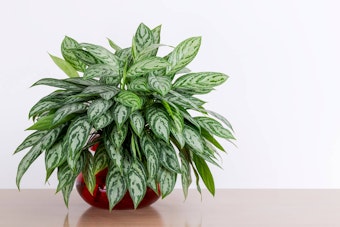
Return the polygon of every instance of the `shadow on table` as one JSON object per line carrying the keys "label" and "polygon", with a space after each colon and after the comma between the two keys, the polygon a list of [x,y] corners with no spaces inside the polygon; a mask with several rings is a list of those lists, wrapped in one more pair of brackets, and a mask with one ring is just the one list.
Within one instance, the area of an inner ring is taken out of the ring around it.
{"label": "shadow on table", "polygon": [[[108,210],[92,207],[88,209],[82,214],[77,222],[77,227],[92,226],[152,226],[163,226],[163,221],[161,215],[153,208],[151,206],[135,210],[114,210],[110,213]],[[64,227],[69,226],[65,218],[65,220]]]}

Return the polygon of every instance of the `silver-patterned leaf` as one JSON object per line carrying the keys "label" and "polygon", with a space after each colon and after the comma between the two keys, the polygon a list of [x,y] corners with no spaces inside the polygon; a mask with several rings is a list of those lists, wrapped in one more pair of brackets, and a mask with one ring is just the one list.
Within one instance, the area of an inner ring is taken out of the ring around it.
{"label": "silver-patterned leaf", "polygon": [[177,105],[183,108],[196,110],[197,111],[203,111],[203,108],[201,107],[205,102],[197,98],[179,93],[172,90],[164,97],[169,103],[172,103]]}
{"label": "silver-patterned leaf", "polygon": [[212,88],[216,86],[220,85],[225,82],[228,78],[228,76],[222,73],[214,72],[200,72],[198,73],[190,73],[182,76],[178,78],[175,82],[173,86],[176,88],[200,89],[203,89]]}
{"label": "silver-patterned leaf", "polygon": [[79,48],[75,48],[77,49],[72,49],[72,53],[76,56],[76,58],[83,62],[84,64],[88,65],[92,65],[96,64],[101,63],[100,61],[89,52]]}
{"label": "silver-patterned leaf", "polygon": [[102,83],[107,84],[105,85],[110,85],[117,86],[121,81],[121,76],[102,76],[99,81]]}
{"label": "silver-patterned leaf", "polygon": [[43,78],[33,84],[32,86],[43,85],[44,85],[61,88],[64,89],[76,91],[80,91],[83,89],[82,86],[79,86],[72,83],[70,83],[66,81],[58,79],[50,78]]}
{"label": "silver-patterned leaf", "polygon": [[68,160],[67,158],[68,163],[71,168],[75,168],[77,160],[79,159],[80,153],[82,149],[86,143],[89,137],[90,132],[92,127],[87,118],[81,117],[83,118],[79,118],[72,122],[68,129],[66,136],[65,146],[66,146],[68,153]]}
{"label": "silver-patterned leaf", "polygon": [[206,110],[210,115],[218,119],[223,122],[223,123],[233,131],[233,128],[230,122],[223,116],[218,113],[215,112],[210,110]]}
{"label": "silver-patterned leaf", "polygon": [[58,167],[57,178],[58,176],[58,183],[57,187],[56,192],[58,192],[63,188],[74,181],[77,175],[67,164],[68,163],[64,163],[64,164]]}
{"label": "silver-patterned leaf", "polygon": [[132,58],[131,47],[127,48],[126,48],[116,51],[115,54],[121,61],[121,66],[124,66],[125,63],[123,62],[130,61],[128,60]]}
{"label": "silver-patterned leaf", "polygon": [[210,133],[219,137],[227,139],[235,139],[231,132],[227,129],[222,126],[222,124],[215,120],[211,118],[207,117],[195,117],[194,119],[199,123],[201,127],[205,129]]}
{"label": "silver-patterned leaf", "polygon": [[137,77],[128,84],[127,83],[128,89],[129,90],[133,91],[150,92],[150,89],[148,85],[148,81],[147,78],[143,77]]}
{"label": "silver-patterned leaf", "polygon": [[179,132],[171,123],[171,131],[172,137],[173,135],[176,140],[180,149],[182,149],[185,145],[185,139],[183,135],[183,132]]}
{"label": "silver-patterned leaf", "polygon": [[89,192],[90,192],[92,196],[96,185],[96,178],[94,172],[94,167],[95,163],[94,162],[94,158],[92,154],[88,151],[86,151],[85,154],[85,164],[82,170],[84,181]]}
{"label": "silver-patterned leaf", "polygon": [[142,107],[143,101],[139,96],[134,93],[130,91],[124,90],[122,90],[116,97],[116,101],[119,102],[125,106],[133,108],[132,109],[132,111],[139,109]]}
{"label": "silver-patterned leaf", "polygon": [[132,65],[129,69],[127,73],[127,77],[135,77],[147,74],[147,73],[161,69],[162,69],[168,66],[170,64],[165,59],[158,57],[150,57],[146,59],[144,59]]}
{"label": "silver-patterned leaf", "polygon": [[64,126],[65,125],[62,125],[58,127],[50,130],[47,134],[42,137],[40,143],[41,143],[41,147],[43,150],[47,150],[48,149],[54,144],[58,137],[60,133]]}
{"label": "silver-patterned leaf", "polygon": [[123,125],[129,117],[131,112],[131,109],[128,107],[122,104],[120,104],[118,103],[115,107],[113,111],[113,113],[114,119],[119,129]]}
{"label": "silver-patterned leaf", "polygon": [[94,169],[93,171],[95,175],[107,167],[109,162],[109,158],[106,150],[102,145],[101,148],[98,147],[95,153],[94,154]]}
{"label": "silver-patterned leaf", "polygon": [[146,184],[147,180],[145,175],[141,173],[145,171],[142,164],[134,162],[132,165],[128,174],[128,181],[127,181],[129,193],[132,199],[134,204],[134,208],[136,209],[144,197],[146,192]]}
{"label": "silver-patterned leaf", "polygon": [[102,129],[110,124],[114,119],[112,112],[112,111],[109,110],[98,117],[94,119],[93,119],[92,123],[94,128],[97,130],[98,130]]}
{"label": "silver-patterned leaf", "polygon": [[145,121],[143,115],[138,111],[134,111],[130,116],[130,124],[134,132],[140,137],[144,129],[145,125]]}
{"label": "silver-patterned leaf", "polygon": [[128,131],[128,126],[127,124],[123,124],[122,127],[119,128],[116,126],[113,127],[109,135],[109,138],[111,142],[116,148],[120,148],[124,142],[126,138]]}
{"label": "silver-patterned leaf", "polygon": [[19,190],[20,190],[20,182],[22,178],[22,177],[30,166],[40,155],[43,151],[42,145],[43,144],[39,143],[35,145],[34,145],[27,154],[23,157],[18,166],[16,178],[16,184]]}
{"label": "silver-patterned leaf", "polygon": [[98,78],[107,77],[112,77],[117,78],[118,81],[120,79],[119,70],[118,68],[115,68],[110,65],[104,64],[96,64],[94,65],[90,65],[86,70],[84,73],[83,78],[86,79]]}
{"label": "silver-patterned leaf", "polygon": [[[160,41],[161,25],[158,26],[151,30],[151,31],[153,35],[153,40],[154,42],[152,43],[157,44],[161,43],[160,42]],[[156,56],[157,54],[158,49],[155,49],[151,54],[151,56]]]}
{"label": "silver-patterned leaf", "polygon": [[146,156],[147,161],[148,179],[154,179],[156,176],[159,170],[159,152],[157,148],[157,147],[146,133],[144,133],[141,138],[141,146],[144,153],[145,158]]}
{"label": "silver-patterned leaf", "polygon": [[180,166],[179,164],[177,155],[175,150],[172,144],[167,144],[163,142],[159,141],[161,142],[158,142],[158,149],[160,150],[159,154],[159,158],[161,165],[170,171],[180,174],[181,173]]}
{"label": "silver-patterned leaf", "polygon": [[100,92],[100,97],[106,100],[109,100],[113,98],[119,91],[118,90],[116,91],[109,91],[101,93]]}
{"label": "silver-patterned leaf", "polygon": [[52,59],[54,62],[67,76],[72,77],[79,77],[79,75],[75,68],[72,67],[72,65],[63,59],[60,58],[49,54]]}
{"label": "silver-patterned leaf", "polygon": [[154,44],[153,34],[152,32],[145,24],[141,23],[137,29],[137,30],[133,39],[132,48],[133,46],[134,59],[136,59],[141,51],[147,47],[153,44]]}
{"label": "silver-patterned leaf", "polygon": [[191,185],[192,181],[191,175],[190,166],[189,162],[183,153],[181,151],[180,155],[181,165],[181,176],[182,188],[185,198],[187,198],[189,186]]}
{"label": "silver-patterned leaf", "polygon": [[170,128],[169,121],[168,117],[166,113],[163,109],[156,107],[152,107],[148,109],[147,108],[146,117],[147,121],[151,129],[156,136],[161,139],[168,143],[169,141]]}
{"label": "silver-patterned leaf", "polygon": [[105,148],[110,159],[120,170],[122,173],[123,163],[123,152],[121,147],[117,148],[114,145],[109,139],[106,139],[105,142]]}
{"label": "silver-patterned leaf", "polygon": [[119,51],[123,48],[120,47],[110,39],[108,37],[107,39],[108,41],[110,46],[116,51]]}
{"label": "silver-patterned leaf", "polygon": [[110,164],[108,172],[106,179],[106,191],[109,202],[109,209],[112,210],[117,203],[123,198],[126,193],[127,189],[127,185],[125,179],[120,170],[115,164]]}
{"label": "silver-patterned leaf", "polygon": [[99,95],[103,98],[107,100],[110,99],[107,97],[112,97],[119,93],[120,89],[119,88],[107,85],[99,85],[95,86],[90,86],[84,89],[80,95],[88,96],[92,96]]}
{"label": "silver-patterned leaf", "polygon": [[63,149],[63,141],[59,141],[59,142],[54,144],[51,148],[47,149],[45,153],[45,165],[47,174],[46,178],[46,182],[50,176],[55,168],[59,166],[64,162],[66,161],[66,153],[67,151]]}
{"label": "silver-patterned leaf", "polygon": [[201,128],[200,126],[196,121],[188,112],[184,110],[180,110],[181,113],[185,120],[186,120],[196,127],[200,132]]}
{"label": "silver-patterned leaf", "polygon": [[82,77],[73,77],[75,78],[70,78],[64,79],[64,81],[73,83],[77,85],[88,86],[93,86],[100,85],[100,81],[99,83],[98,80],[92,79],[85,79]]}
{"label": "silver-patterned leaf", "polygon": [[101,46],[87,43],[81,43],[80,46],[90,53],[96,58],[100,60],[102,62],[109,65],[115,69],[115,71],[118,71],[120,63],[119,62],[119,58],[116,56],[111,52],[105,48]]}
{"label": "silver-patterned leaf", "polygon": [[92,121],[96,118],[100,116],[106,112],[113,104],[113,101],[111,100],[100,99],[96,99],[90,104],[87,111],[87,115],[90,121]]}
{"label": "silver-patterned leaf", "polygon": [[61,51],[63,56],[65,60],[71,64],[75,69],[81,72],[84,72],[86,68],[86,65],[75,56],[72,50],[73,49],[79,48],[79,43],[73,39],[67,36],[66,35],[62,42],[61,47]]}
{"label": "silver-patterned leaf", "polygon": [[63,119],[65,117],[73,113],[77,113],[85,111],[87,109],[87,105],[86,105],[82,103],[71,103],[73,104],[69,104],[65,105],[57,110],[55,113],[52,123],[52,124],[56,124],[60,123]]}
{"label": "silver-patterned leaf", "polygon": [[67,208],[68,208],[68,206],[70,195],[73,189],[75,182],[75,180],[74,180],[72,181],[71,181],[66,185],[62,188],[62,191],[64,202]]}
{"label": "silver-patterned leaf", "polygon": [[175,186],[177,178],[177,173],[171,172],[164,168],[161,168],[159,174],[160,189],[161,193],[163,199],[172,192]]}
{"label": "silver-patterned leaf", "polygon": [[41,138],[49,132],[47,131],[36,131],[34,132],[25,138],[25,139],[16,149],[14,153],[14,154],[27,148],[36,145],[39,141],[40,143]]}
{"label": "silver-patterned leaf", "polygon": [[198,131],[197,131],[193,128],[186,125],[185,126],[183,130],[183,133],[186,143],[187,144],[195,151],[199,153],[203,153],[204,152],[204,148],[203,144],[202,139]]}
{"label": "silver-patterned leaf", "polygon": [[163,96],[167,94],[171,89],[172,84],[170,78],[166,76],[155,76],[152,74],[151,73],[148,77],[148,84],[150,88]]}
{"label": "silver-patterned leaf", "polygon": [[167,74],[170,75],[177,72],[182,69],[187,65],[194,59],[197,54],[201,44],[201,37],[193,37],[187,39],[183,41],[177,46],[175,48],[171,53],[169,56],[168,60],[170,64],[171,65],[167,67]]}

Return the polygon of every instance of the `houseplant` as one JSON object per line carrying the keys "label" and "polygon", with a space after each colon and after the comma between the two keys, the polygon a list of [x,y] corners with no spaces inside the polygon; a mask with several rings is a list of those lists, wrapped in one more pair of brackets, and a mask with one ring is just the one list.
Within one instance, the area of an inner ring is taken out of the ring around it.
{"label": "houseplant", "polygon": [[[170,53],[162,57],[157,56],[158,48],[165,45],[160,44],[160,36],[161,26],[151,29],[141,23],[133,37],[131,47],[122,49],[109,39],[109,43],[113,51],[108,50],[101,46],[87,43],[80,43],[69,37],[65,37],[61,46],[62,58],[51,55],[52,59],[69,77],[65,79],[43,78],[32,85],[44,85],[59,88],[40,100],[30,109],[29,116],[35,123],[26,130],[34,130],[18,147],[15,153],[31,147],[18,166],[16,181],[18,189],[22,177],[33,162],[43,153],[45,154],[46,173],[46,182],[56,169],[59,183],[56,191],[62,191],[66,206],[76,178],[81,172],[86,186],[91,194],[95,190],[97,174],[107,168],[106,183],[106,191],[110,209],[114,208],[128,190],[136,209],[143,198],[148,186],[164,198],[172,192],[178,175],[180,175],[185,198],[192,180],[191,173],[195,176],[198,191],[200,191],[200,178],[211,193],[215,193],[214,179],[206,162],[218,165],[216,156],[223,148],[214,136],[224,138],[230,142],[234,139],[230,123],[222,116],[203,107],[205,102],[194,96],[208,93],[228,79],[225,74],[216,72],[191,72],[186,67],[197,55],[201,42],[201,37],[188,38],[172,48]],[[88,149],[96,145],[94,154]],[[196,112],[196,117],[191,116],[190,111]]]}

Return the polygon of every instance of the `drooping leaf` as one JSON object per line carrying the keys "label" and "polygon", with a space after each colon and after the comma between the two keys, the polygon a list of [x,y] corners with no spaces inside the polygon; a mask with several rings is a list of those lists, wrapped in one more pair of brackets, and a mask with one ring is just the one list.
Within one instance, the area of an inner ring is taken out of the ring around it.
{"label": "drooping leaf", "polygon": [[183,108],[188,109],[192,109],[201,112],[203,112],[204,109],[201,107],[205,102],[199,99],[194,97],[181,94],[172,90],[164,97],[169,103],[172,103],[177,105]]}
{"label": "drooping leaf", "polygon": [[132,44],[134,59],[136,59],[141,51],[147,47],[153,44],[154,44],[153,34],[152,32],[145,24],[141,23],[137,29],[137,30],[133,39],[133,43]]}
{"label": "drooping leaf", "polygon": [[73,68],[81,72],[84,72],[86,68],[86,65],[75,56],[72,50],[73,49],[81,48],[79,47],[79,43],[73,39],[67,36],[66,35],[62,42],[61,47],[61,51],[64,58],[68,63],[73,66]]}
{"label": "drooping leaf", "polygon": [[130,124],[134,132],[140,137],[144,129],[145,125],[145,121],[143,115],[138,111],[134,111],[130,116]]}
{"label": "drooping leaf", "polygon": [[186,143],[187,144],[194,150],[200,153],[202,153],[204,152],[204,148],[203,144],[202,139],[199,132],[192,127],[185,125],[184,130],[183,128],[183,133]]}
{"label": "drooping leaf", "polygon": [[[95,175],[107,167],[109,162],[109,158],[106,149],[97,149],[95,153],[94,154],[94,169],[93,171]],[[102,146],[101,148],[103,148]]]}
{"label": "drooping leaf", "polygon": [[54,62],[67,76],[72,77],[79,77],[79,75],[77,71],[72,66],[72,65],[63,59],[60,58],[49,54],[52,59]]}
{"label": "drooping leaf", "polygon": [[101,46],[87,43],[82,43],[79,45],[91,54],[97,59],[106,64],[111,66],[116,72],[117,70],[118,72],[120,63],[119,62],[119,58],[116,56],[111,52],[105,48]]}
{"label": "drooping leaf", "polygon": [[127,124],[123,124],[122,127],[118,128],[117,126],[113,126],[113,127],[109,135],[109,138],[111,142],[114,146],[116,148],[121,148],[126,138],[128,131],[128,126]]}
{"label": "drooping leaf", "polygon": [[117,103],[117,104],[114,108],[113,113],[114,119],[119,129],[123,124],[124,124],[129,117],[131,112],[131,109],[123,104]]}
{"label": "drooping leaf", "polygon": [[89,106],[87,110],[87,115],[89,119],[91,122],[96,118],[97,118],[103,114],[113,105],[113,101],[111,100],[100,99],[96,99],[96,100],[92,102]]}
{"label": "drooping leaf", "polygon": [[55,115],[54,113],[52,114],[40,117],[38,120],[38,121],[28,128],[25,130],[47,130],[52,129],[64,123],[69,121],[77,115],[73,114],[68,115],[62,119],[59,123],[55,124],[52,123]]}
{"label": "drooping leaf", "polygon": [[117,102],[119,102],[125,106],[133,108],[132,109],[132,111],[136,110],[141,108],[143,103],[142,99],[137,95],[134,93],[130,91],[124,90],[122,90],[115,98]]}
{"label": "drooping leaf", "polygon": [[112,210],[117,203],[123,198],[127,190],[127,185],[125,179],[120,170],[115,164],[111,163],[109,167],[108,173],[106,177],[106,191],[109,202],[109,209]]}
{"label": "drooping leaf", "polygon": [[180,155],[181,165],[181,176],[182,188],[185,198],[187,198],[189,186],[191,185],[192,181],[190,167],[189,161],[188,161],[186,156],[181,151]]}
{"label": "drooping leaf", "polygon": [[39,141],[40,143],[41,138],[49,132],[47,131],[36,131],[34,132],[25,138],[25,139],[16,149],[14,153],[14,154],[27,148],[36,145]]}
{"label": "drooping leaf", "polygon": [[55,168],[59,166],[66,161],[66,153],[67,151],[63,149],[63,141],[59,141],[59,142],[54,144],[51,148],[47,149],[45,153],[45,159],[46,177],[46,181],[47,181],[54,170]]}
{"label": "drooping leaf", "polygon": [[106,112],[94,119],[93,119],[92,123],[94,128],[97,130],[99,130],[107,126],[112,122],[114,121],[114,117],[112,111],[110,110]]}
{"label": "drooping leaf", "polygon": [[106,139],[105,142],[105,148],[110,159],[120,170],[122,173],[123,163],[123,155],[122,148],[120,147],[115,147],[113,143],[108,139]]}
{"label": "drooping leaf", "polygon": [[182,132],[178,131],[178,129],[174,127],[172,123],[171,125],[171,129],[170,127],[171,133],[171,135],[174,137],[178,144],[178,148],[182,149],[185,145],[185,139]]}
{"label": "drooping leaf", "polygon": [[59,123],[67,116],[74,113],[84,112],[86,109],[87,107],[88,106],[82,103],[71,103],[73,104],[68,104],[63,106],[56,111],[53,119],[52,124],[57,124]]}
{"label": "drooping leaf", "polygon": [[57,178],[58,176],[58,185],[56,191],[57,192],[58,192],[66,186],[72,183],[75,179],[77,175],[77,173],[76,173],[68,166],[66,162],[65,163],[58,167]]}
{"label": "drooping leaf", "polygon": [[101,84],[97,81],[99,80],[91,79],[85,79],[82,77],[73,77],[75,78],[70,78],[64,79],[64,81],[76,84],[76,85],[89,86],[94,86],[99,85]]}
{"label": "drooping leaf", "polygon": [[201,134],[205,139],[211,143],[216,147],[222,151],[225,151],[223,147],[209,132],[204,129],[201,129]]}
{"label": "drooping leaf", "polygon": [[129,69],[127,73],[127,77],[133,78],[139,76],[144,75],[152,71],[155,71],[166,67],[170,64],[165,59],[158,57],[150,57],[145,59],[144,59],[132,65]]}
{"label": "drooping leaf", "polygon": [[40,142],[41,146],[42,149],[45,150],[49,149],[55,142],[57,139],[64,126],[65,125],[62,125],[58,127],[50,130],[49,131],[47,134],[42,137]]}
{"label": "drooping leaf", "polygon": [[175,186],[177,178],[177,173],[171,172],[164,168],[161,168],[159,174],[160,189],[161,193],[163,199],[172,192]]}
{"label": "drooping leaf", "polygon": [[190,73],[182,76],[178,78],[175,82],[173,86],[176,88],[199,89],[207,89],[220,85],[225,82],[228,78],[228,76],[222,73],[212,72],[200,72],[198,73]]}
{"label": "drooping leaf", "polygon": [[107,85],[99,85],[97,86],[90,86],[84,89],[80,95],[89,96],[99,96],[106,100],[108,100],[110,99],[120,92],[120,89],[116,87]]}
{"label": "drooping leaf", "polygon": [[72,181],[71,181],[66,185],[62,188],[62,191],[64,202],[67,208],[68,206],[70,195],[73,189],[75,182],[75,180],[74,180]]}
{"label": "drooping leaf", "polygon": [[92,196],[94,191],[96,184],[96,178],[94,172],[94,167],[95,163],[94,162],[94,158],[92,154],[88,151],[86,151],[85,154],[85,161],[84,166],[82,170],[83,177],[85,184]]}
{"label": "drooping leaf", "polygon": [[134,204],[134,208],[136,209],[141,201],[144,197],[146,192],[146,183],[147,181],[144,168],[142,164],[137,161],[135,161],[131,166],[129,170],[127,183],[128,185],[128,190]]}
{"label": "drooping leaf", "polygon": [[114,68],[110,65],[104,64],[96,64],[89,66],[84,73],[83,78],[86,79],[98,78],[109,77],[119,81],[120,79],[119,69],[118,68]]}
{"label": "drooping leaf", "polygon": [[235,139],[230,131],[222,126],[222,124],[215,120],[211,118],[207,117],[195,117],[195,120],[199,123],[201,127],[205,129],[210,133],[219,137],[227,139]]}
{"label": "drooping leaf", "polygon": [[155,76],[151,74],[148,77],[148,84],[150,88],[163,96],[167,94],[171,89],[172,84],[170,78],[166,76]]}
{"label": "drooping leaf", "polygon": [[200,47],[201,41],[201,37],[193,37],[187,39],[183,41],[177,46],[175,48],[171,53],[169,56],[168,60],[170,64],[167,68],[167,74],[170,75],[177,72],[182,69],[187,65],[194,59],[197,54]]}
{"label": "drooping leaf", "polygon": [[76,91],[80,91],[84,88],[81,86],[79,86],[72,83],[70,83],[66,81],[58,79],[50,78],[43,78],[33,84],[32,86],[43,85],[44,85],[61,88],[64,89]]}
{"label": "drooping leaf", "polygon": [[220,120],[221,121],[229,128],[233,131],[233,128],[230,122],[223,116],[218,113],[215,112],[210,110],[207,110],[208,113],[212,116]]}
{"label": "drooping leaf", "polygon": [[148,133],[143,133],[142,137],[141,138],[141,147],[147,160],[148,179],[154,179],[156,176],[159,170],[159,153],[157,147],[150,138],[147,134]]}
{"label": "drooping leaf", "polygon": [[209,168],[205,161],[201,158],[195,155],[193,155],[193,160],[197,169],[197,170],[201,177],[204,183],[209,191],[212,195],[215,195],[215,186],[213,177]]}
{"label": "drooping leaf", "polygon": [[156,136],[161,139],[168,143],[169,141],[170,128],[169,121],[168,117],[166,113],[163,109],[156,107],[149,107],[151,108],[147,109],[146,115],[146,119],[151,129]]}
{"label": "drooping leaf", "polygon": [[174,148],[171,144],[167,144],[161,141],[158,142],[159,156],[160,164],[168,170],[173,172],[176,173],[181,173],[180,166],[178,160],[178,158],[176,152]]}

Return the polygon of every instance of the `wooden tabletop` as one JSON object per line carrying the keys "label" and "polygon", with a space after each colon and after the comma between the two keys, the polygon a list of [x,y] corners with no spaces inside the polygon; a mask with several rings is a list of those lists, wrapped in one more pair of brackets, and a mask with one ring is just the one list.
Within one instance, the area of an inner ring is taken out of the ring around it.
{"label": "wooden tabletop", "polygon": [[91,207],[84,202],[74,190],[71,196],[69,210],[64,206],[61,194],[55,195],[53,190],[23,190],[19,192],[15,190],[4,190],[0,191],[0,226],[8,227],[17,226],[47,227],[60,226],[79,226],[83,227],[90,226],[149,226],[200,227],[204,226],[211,227],[236,227],[240,226],[251,227],[257,226],[262,227],[276,227],[313,226],[317,227],[340,226],[340,190],[305,190],[251,189],[219,189],[214,198],[204,191],[202,201],[199,194],[194,190],[189,191],[189,196],[185,202],[181,190],[176,190],[166,198],[158,201],[150,207],[134,210],[110,211]]}

